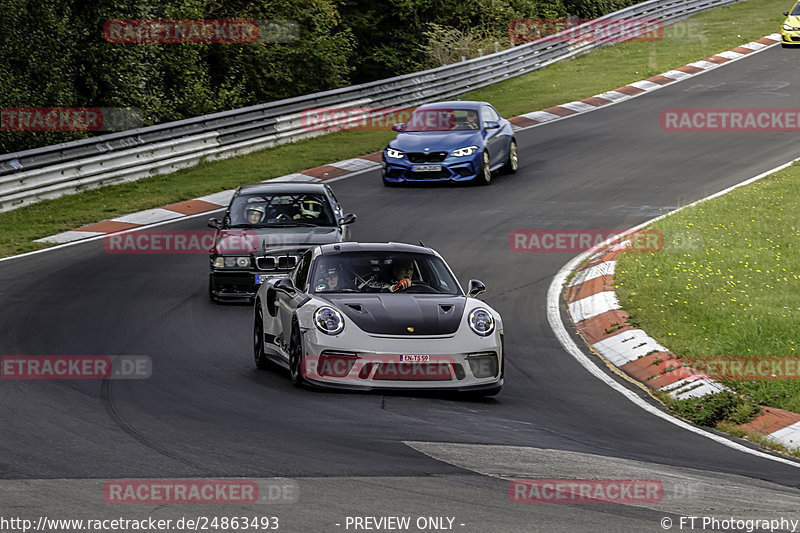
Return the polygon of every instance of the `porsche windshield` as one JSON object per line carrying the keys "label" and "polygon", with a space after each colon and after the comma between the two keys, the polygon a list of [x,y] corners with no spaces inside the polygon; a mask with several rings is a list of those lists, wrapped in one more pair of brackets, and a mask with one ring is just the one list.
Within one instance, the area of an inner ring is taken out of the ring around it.
{"label": "porsche windshield", "polygon": [[403,131],[410,132],[461,131],[479,130],[478,110],[472,109],[432,108],[419,108],[414,111],[403,127]]}
{"label": "porsche windshield", "polygon": [[229,227],[303,226],[336,226],[332,209],[325,195],[316,193],[282,193],[280,194],[262,194],[240,195],[235,198],[229,210]]}
{"label": "porsche windshield", "polygon": [[318,256],[313,267],[311,289],[315,293],[369,293],[374,292],[397,293],[421,293],[458,295],[462,294],[457,282],[443,261],[435,255],[397,252],[364,252],[360,251]]}

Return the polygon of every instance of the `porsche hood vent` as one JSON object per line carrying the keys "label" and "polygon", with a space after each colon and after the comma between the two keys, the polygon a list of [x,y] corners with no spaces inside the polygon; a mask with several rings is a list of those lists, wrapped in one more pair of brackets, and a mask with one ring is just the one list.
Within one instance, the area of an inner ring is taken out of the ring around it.
{"label": "porsche hood vent", "polygon": [[339,309],[363,331],[374,334],[404,336],[427,335],[447,335],[457,332],[467,299],[462,296],[379,294],[369,294],[356,297],[345,295],[328,297]]}

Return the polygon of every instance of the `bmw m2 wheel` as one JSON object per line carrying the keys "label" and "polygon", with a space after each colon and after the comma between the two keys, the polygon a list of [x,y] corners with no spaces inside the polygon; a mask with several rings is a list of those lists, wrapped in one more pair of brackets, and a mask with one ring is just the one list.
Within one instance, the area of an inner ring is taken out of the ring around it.
{"label": "bmw m2 wheel", "polygon": [[269,363],[264,350],[264,341],[263,318],[261,307],[257,302],[254,317],[254,361],[257,368],[263,370],[268,369]]}
{"label": "bmw m2 wheel", "polygon": [[491,183],[492,175],[489,156],[488,152],[484,151],[481,169],[477,177],[475,178],[474,183],[481,185],[488,185]]}
{"label": "bmw m2 wheel", "polygon": [[517,172],[518,168],[518,156],[516,140],[512,139],[509,148],[509,152],[508,157],[506,163],[503,168],[503,171],[508,174],[513,174]]}
{"label": "bmw m2 wheel", "polygon": [[290,344],[290,355],[289,366],[291,382],[297,387],[303,386],[304,381],[302,369],[303,361],[303,356],[302,337],[300,333],[299,327],[295,321],[292,330]]}

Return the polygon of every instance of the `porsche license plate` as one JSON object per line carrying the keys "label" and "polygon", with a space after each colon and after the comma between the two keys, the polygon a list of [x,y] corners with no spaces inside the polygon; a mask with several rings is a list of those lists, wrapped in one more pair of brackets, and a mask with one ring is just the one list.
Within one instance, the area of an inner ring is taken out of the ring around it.
{"label": "porsche license plate", "polygon": [[437,172],[442,170],[442,165],[434,165],[412,165],[412,172]]}
{"label": "porsche license plate", "polygon": [[430,355],[400,355],[400,362],[430,362]]}

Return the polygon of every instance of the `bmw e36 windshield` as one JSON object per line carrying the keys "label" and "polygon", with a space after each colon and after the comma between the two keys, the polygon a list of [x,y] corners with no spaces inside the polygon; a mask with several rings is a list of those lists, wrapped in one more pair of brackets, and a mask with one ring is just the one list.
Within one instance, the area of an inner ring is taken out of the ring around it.
{"label": "bmw e36 windshield", "polygon": [[311,278],[311,293],[373,293],[378,292],[391,293],[395,292],[425,294],[462,295],[460,287],[443,260],[434,255],[409,253],[353,252],[319,256],[315,262]]}
{"label": "bmw e36 windshield", "polygon": [[285,194],[261,194],[241,195],[234,198],[229,210],[229,219],[228,227],[261,227],[295,225],[336,226],[332,208],[324,194],[308,193]]}

